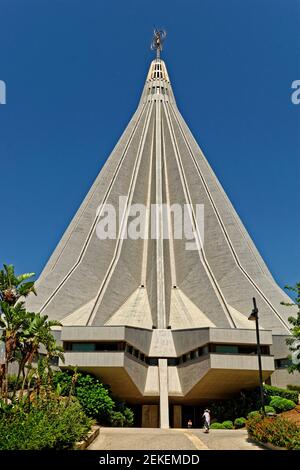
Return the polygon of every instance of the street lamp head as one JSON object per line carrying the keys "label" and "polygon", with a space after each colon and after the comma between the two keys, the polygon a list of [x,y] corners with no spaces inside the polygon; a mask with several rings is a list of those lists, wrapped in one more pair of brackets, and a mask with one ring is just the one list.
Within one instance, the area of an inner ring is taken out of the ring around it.
{"label": "street lamp head", "polygon": [[257,316],[257,312],[253,310],[248,318],[248,320],[253,321],[255,321]]}
{"label": "street lamp head", "polygon": [[249,317],[248,316],[248,320],[253,321],[255,321],[258,317],[258,309],[256,304],[256,300],[257,299],[253,298],[253,305],[254,307]]}

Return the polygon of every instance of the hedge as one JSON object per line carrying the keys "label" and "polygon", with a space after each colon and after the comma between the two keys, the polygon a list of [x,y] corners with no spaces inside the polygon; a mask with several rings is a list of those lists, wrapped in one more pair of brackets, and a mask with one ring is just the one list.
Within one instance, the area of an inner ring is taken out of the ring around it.
{"label": "hedge", "polygon": [[266,396],[268,397],[277,396],[290,400],[294,401],[295,404],[298,404],[299,398],[299,394],[297,391],[293,390],[288,390],[272,386],[266,385],[264,385],[264,391]]}
{"label": "hedge", "polygon": [[225,429],[222,423],[214,422],[216,423],[212,423],[210,427],[212,429]]}
{"label": "hedge", "polygon": [[232,421],[231,420],[227,420],[222,423],[222,424],[225,430],[226,429],[234,429],[234,426]]}
{"label": "hedge", "polygon": [[287,384],[287,389],[293,391],[297,391],[299,395],[300,391],[300,386],[296,385],[289,384],[288,386]]}

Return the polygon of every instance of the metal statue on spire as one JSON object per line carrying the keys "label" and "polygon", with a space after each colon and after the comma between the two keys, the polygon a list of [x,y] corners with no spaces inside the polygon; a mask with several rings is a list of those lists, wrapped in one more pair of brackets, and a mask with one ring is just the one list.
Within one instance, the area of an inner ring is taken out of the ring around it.
{"label": "metal statue on spire", "polygon": [[160,54],[162,50],[162,48],[163,42],[166,37],[166,31],[164,30],[160,30],[154,29],[154,33],[153,38],[151,45],[151,50],[156,50],[157,58],[158,59],[160,59]]}

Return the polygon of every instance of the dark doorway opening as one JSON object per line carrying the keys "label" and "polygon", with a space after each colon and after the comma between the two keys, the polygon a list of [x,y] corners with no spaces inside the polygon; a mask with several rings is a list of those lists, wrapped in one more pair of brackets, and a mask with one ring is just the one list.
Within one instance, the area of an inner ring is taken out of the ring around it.
{"label": "dark doorway opening", "polygon": [[186,405],[182,406],[182,427],[187,429],[188,425],[188,421],[191,420],[192,422],[192,427],[195,428],[202,428],[203,426],[203,420],[202,415],[204,411],[203,407],[197,406],[189,406]]}
{"label": "dark doorway opening", "polygon": [[133,426],[136,427],[141,427],[142,425],[142,405],[138,404],[137,405],[129,404],[127,405],[133,410],[134,414],[134,422]]}

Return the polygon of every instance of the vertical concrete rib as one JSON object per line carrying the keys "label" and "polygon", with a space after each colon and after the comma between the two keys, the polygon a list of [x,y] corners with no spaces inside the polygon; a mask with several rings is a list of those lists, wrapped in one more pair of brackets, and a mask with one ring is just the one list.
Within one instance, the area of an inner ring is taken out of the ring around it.
{"label": "vertical concrete rib", "polygon": [[147,203],[146,212],[145,233],[143,249],[142,267],[141,278],[141,284],[145,286],[146,282],[147,273],[148,253],[148,243],[150,227],[150,216],[151,212],[150,208],[151,204],[151,193],[153,173],[153,149],[154,141],[155,123],[153,123],[151,143],[150,154],[149,159],[150,157],[150,162],[148,182]]}
{"label": "vertical concrete rib", "polygon": [[169,428],[169,410],[168,387],[168,368],[167,359],[158,359],[159,377],[159,383],[160,405],[160,428],[165,429]]}
{"label": "vertical concrete rib", "polygon": [[169,244],[170,262],[171,280],[172,286],[177,285],[176,273],[175,260],[174,249],[174,245],[172,225],[171,206],[169,187],[168,175],[168,171],[166,159],[166,150],[164,130],[162,126],[162,134],[163,156],[164,169],[165,189],[166,196],[167,214],[168,238]]}
{"label": "vertical concrete rib", "polygon": [[162,205],[163,201],[162,192],[162,173],[163,169],[162,160],[161,135],[161,129],[162,125],[161,118],[161,103],[158,98],[155,103],[156,105],[156,119],[155,123],[156,143],[156,262],[157,284],[157,327],[160,329],[166,328],[166,318],[165,295],[164,261],[163,234],[163,212]]}
{"label": "vertical concrete rib", "polygon": [[226,300],[215,278],[206,258],[200,233],[198,228],[196,219],[193,208],[192,201],[189,191],[184,170],[182,165],[180,153],[178,149],[172,122],[169,113],[169,103],[164,103],[164,109],[172,143],[182,186],[184,193],[191,222],[200,259],[218,299],[231,327],[236,328],[236,325],[228,308]]}
{"label": "vertical concrete rib", "polygon": [[127,223],[130,211],[132,200],[134,190],[145,142],[150,121],[151,113],[153,108],[153,104],[149,104],[148,113],[145,121],[141,139],[135,162],[133,174],[131,178],[126,205],[121,222],[115,249],[113,257],[106,274],[104,279],[98,291],[94,305],[87,321],[87,325],[91,325],[98,309],[104,294],[106,288],[114,270],[120,255],[124,239],[126,238]]}
{"label": "vertical concrete rib", "polygon": [[[96,215],[87,236],[78,258],[76,262],[57,286],[50,295],[40,308],[39,311],[42,313],[57,293],[63,286],[67,280],[80,264],[83,258],[89,244],[92,236],[99,221],[102,215],[102,211],[99,211]],[[147,110],[146,105],[144,105],[139,116],[137,121],[131,133],[125,148],[123,154],[111,180],[104,197],[100,204],[99,203],[100,207],[104,207],[110,192],[124,160],[131,142],[136,131],[139,123],[142,116]]]}
{"label": "vertical concrete rib", "polygon": [[[73,233],[76,229],[79,224],[84,213],[90,202],[94,196],[95,192],[100,184],[99,175],[95,181],[91,189],[84,200],[77,213],[77,221],[73,225],[73,227],[68,237],[67,237],[61,250],[55,261],[49,271],[53,271],[57,263],[58,263],[64,252],[65,248],[69,241]],[[126,151],[131,141],[140,119],[146,107],[145,103],[139,107],[134,114],[127,127],[124,131],[115,147],[110,155],[113,155],[117,148],[119,144],[126,135],[128,131],[128,127],[134,120],[137,117],[136,121],[131,134],[127,137],[127,144],[125,145],[125,149],[117,165],[116,170],[114,174],[111,183],[112,186],[113,181],[117,175],[119,169],[123,161],[126,154]],[[104,171],[105,167],[109,165],[111,159],[107,160],[107,161],[102,169],[101,173]],[[103,200],[100,204],[104,204],[108,194],[108,190],[104,196]],[[48,265],[47,265],[39,277],[43,276]],[[70,225],[68,229],[71,227]]]}
{"label": "vertical concrete rib", "polygon": [[289,324],[284,320],[267,297],[254,280],[248,273],[241,264],[238,256],[234,248],[218,210],[210,192],[208,186],[202,173],[196,158],[186,137],[176,112],[172,105],[168,105],[171,111],[177,124],[193,162],[196,170],[200,177],[206,192],[221,228],[229,247],[236,264],[245,277],[246,277],[255,289],[257,291],[272,310],[279,320],[285,329],[289,332],[290,330]]}

